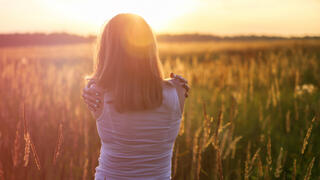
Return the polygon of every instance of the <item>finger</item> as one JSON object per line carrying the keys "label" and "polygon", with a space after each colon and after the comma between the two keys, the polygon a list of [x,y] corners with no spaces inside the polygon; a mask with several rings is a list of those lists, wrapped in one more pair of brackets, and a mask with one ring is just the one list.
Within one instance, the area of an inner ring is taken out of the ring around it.
{"label": "finger", "polygon": [[96,97],[101,96],[102,93],[100,92],[94,88],[84,88],[83,93],[88,94],[94,96],[98,96]]}
{"label": "finger", "polygon": [[188,84],[184,82],[181,82],[181,81],[177,79],[173,79],[174,82],[178,84],[182,87],[187,91],[189,91],[190,88]]}
{"label": "finger", "polygon": [[87,105],[95,109],[96,110],[100,109],[101,106],[99,105],[93,104],[95,103],[88,102]]}
{"label": "finger", "polygon": [[179,75],[177,75],[174,77],[182,82],[188,83],[186,79]]}
{"label": "finger", "polygon": [[87,106],[89,110],[95,112],[97,110],[93,108],[95,107],[92,107],[88,105],[89,106]]}
{"label": "finger", "polygon": [[98,97],[86,94],[83,94],[82,96],[85,101],[89,101],[96,104],[101,104],[102,102],[102,98],[100,97]]}
{"label": "finger", "polygon": [[89,87],[90,91],[95,91],[101,93],[103,93],[103,89],[96,85],[98,84],[94,83],[92,85],[91,83],[90,89]]}
{"label": "finger", "polygon": [[85,90],[82,94],[82,98],[86,101],[90,100],[90,101],[98,103],[101,103],[102,101],[102,97],[100,96],[94,95],[96,94],[85,92]]}
{"label": "finger", "polygon": [[179,75],[177,75],[172,72],[170,74],[171,79],[172,78],[177,79],[181,81],[182,82],[188,83],[188,81],[186,79]]}
{"label": "finger", "polygon": [[190,89],[189,85],[186,83],[180,83],[182,82],[178,83],[186,90],[187,93]]}
{"label": "finger", "polygon": [[96,108],[95,107],[95,106],[91,104],[86,104],[88,109],[91,111],[96,111],[98,109]]}
{"label": "finger", "polygon": [[88,83],[87,84],[88,89],[89,88],[94,84],[96,84],[95,80],[94,79],[90,79]]}
{"label": "finger", "polygon": [[187,93],[189,91],[190,87],[189,88],[188,84],[184,83],[181,83],[181,85],[186,91]]}
{"label": "finger", "polygon": [[177,76],[172,72],[171,71],[170,76],[171,78],[175,78]]}
{"label": "finger", "polygon": [[[83,89],[82,94],[92,95],[92,96],[96,95],[97,96],[94,91],[87,87],[86,87],[84,88]],[[98,95],[99,95],[99,94],[98,93]]]}
{"label": "finger", "polygon": [[95,99],[91,97],[87,97],[83,96],[83,98],[86,104],[92,103],[91,104],[97,105],[97,106],[102,104],[102,101],[99,99]]}
{"label": "finger", "polygon": [[89,87],[91,88],[87,87],[87,86],[83,88],[83,92],[81,93],[85,94],[89,94],[92,95],[99,96],[104,93],[103,92],[103,91],[94,84],[93,84]]}
{"label": "finger", "polygon": [[102,101],[100,99],[96,99],[89,96],[85,96],[84,94],[83,98],[86,104],[92,103],[91,104],[97,105],[97,106],[102,104]]}
{"label": "finger", "polygon": [[102,106],[100,105],[102,104],[98,104],[98,103],[87,100],[88,101],[85,101],[86,104],[91,106],[95,108],[95,109]]}

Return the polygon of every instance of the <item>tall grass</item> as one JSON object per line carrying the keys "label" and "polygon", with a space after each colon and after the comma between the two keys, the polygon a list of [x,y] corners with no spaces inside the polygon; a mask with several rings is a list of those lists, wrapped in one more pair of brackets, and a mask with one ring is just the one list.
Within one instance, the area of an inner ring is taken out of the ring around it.
{"label": "tall grass", "polygon": [[[320,176],[319,146],[318,140],[320,136],[319,118],[320,108],[320,41],[283,41],[277,42],[196,43],[178,44],[160,44],[161,57],[166,75],[173,71],[187,78],[192,88],[186,103],[180,131],[175,144],[173,159],[172,177],[177,180],[212,179],[316,179]],[[92,71],[92,44],[61,46],[6,48],[0,49],[0,179],[92,179],[97,165],[100,145],[95,122],[81,99],[80,92],[85,83],[84,76]]]}

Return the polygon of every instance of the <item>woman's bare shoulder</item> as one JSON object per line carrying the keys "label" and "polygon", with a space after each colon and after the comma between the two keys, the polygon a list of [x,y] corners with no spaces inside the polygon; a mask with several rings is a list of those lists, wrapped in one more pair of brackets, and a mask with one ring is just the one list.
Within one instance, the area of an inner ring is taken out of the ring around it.
{"label": "woman's bare shoulder", "polygon": [[179,100],[180,107],[181,109],[181,113],[183,110],[185,98],[186,89],[182,86],[180,81],[178,79],[170,78],[169,79],[165,79],[164,82],[164,86],[167,87],[171,87],[176,89]]}
{"label": "woman's bare shoulder", "polygon": [[174,87],[173,78],[166,78],[168,79],[164,79],[163,82],[163,86],[166,87]]}
{"label": "woman's bare shoulder", "polygon": [[185,89],[181,84],[181,83],[178,79],[172,78],[166,78],[168,79],[164,79],[163,83],[164,87],[175,87],[177,89],[178,93],[180,93],[184,94],[186,90]]}

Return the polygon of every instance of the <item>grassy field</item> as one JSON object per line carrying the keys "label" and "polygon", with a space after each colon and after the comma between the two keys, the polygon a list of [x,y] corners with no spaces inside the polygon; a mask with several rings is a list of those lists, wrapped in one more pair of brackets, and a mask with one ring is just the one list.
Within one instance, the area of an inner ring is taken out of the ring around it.
{"label": "grassy field", "polygon": [[[320,41],[284,41],[252,42],[165,43],[160,44],[160,54],[166,77],[171,71],[182,75],[189,80],[192,89],[186,103],[180,132],[175,145],[173,160],[172,178],[178,180],[215,179],[320,179],[320,122]],[[93,44],[81,44],[79,45],[0,48],[0,179],[93,179],[99,153],[100,144],[96,129],[96,124],[79,95],[85,83],[84,77],[92,72]]]}

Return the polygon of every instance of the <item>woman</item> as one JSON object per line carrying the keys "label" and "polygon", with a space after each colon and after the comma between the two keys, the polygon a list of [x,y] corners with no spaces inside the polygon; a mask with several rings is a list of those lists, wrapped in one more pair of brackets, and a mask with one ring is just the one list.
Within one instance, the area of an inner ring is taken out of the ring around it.
{"label": "woman", "polygon": [[139,180],[143,179],[150,180],[158,180],[170,179],[171,173],[171,162],[173,145],[178,133],[184,105],[184,100],[189,89],[186,80],[179,76],[171,74],[172,79],[163,79],[162,69],[158,54],[157,44],[153,33],[148,24],[139,16],[132,14],[119,14],[111,19],[104,28],[100,38],[96,60],[96,68],[92,77],[86,88],[84,88],[83,95],[84,99],[96,120],[97,129],[101,142],[99,164],[96,168],[95,179],[100,180],[106,179],[111,180],[119,180],[126,179]]}

